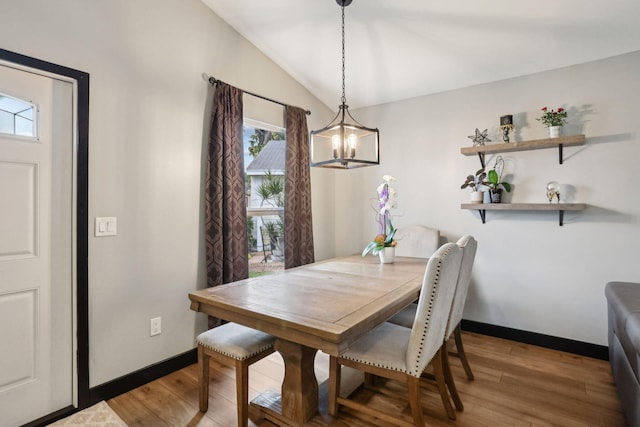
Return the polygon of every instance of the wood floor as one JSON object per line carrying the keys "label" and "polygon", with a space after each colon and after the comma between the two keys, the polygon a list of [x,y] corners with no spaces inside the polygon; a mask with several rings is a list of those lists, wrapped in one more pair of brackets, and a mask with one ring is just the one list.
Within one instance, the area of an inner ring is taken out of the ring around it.
{"label": "wood floor", "polygon": [[[608,362],[486,336],[463,332],[463,341],[475,377],[475,381],[468,381],[458,359],[451,356],[451,363],[457,386],[465,407],[464,412],[457,412],[457,420],[451,421],[447,419],[435,387],[430,385],[422,391],[422,401],[426,425],[435,426],[564,426],[621,427],[625,425],[616,395]],[[159,427],[166,426],[215,426],[228,427],[236,425],[235,391],[234,371],[212,361],[209,409],[206,415],[198,412],[197,364],[190,366],[112,399],[107,402],[129,426]],[[410,421],[406,388],[402,384],[382,380],[377,394],[367,389],[359,389],[354,393],[358,399]],[[278,391],[284,374],[280,356],[275,353],[250,367],[250,399],[267,390]],[[342,408],[338,418],[332,419],[325,413],[317,416],[308,425],[348,427],[379,426],[384,424]],[[316,358],[316,374],[320,384],[328,377],[328,356],[319,352]],[[271,423],[263,420],[249,425],[271,427]]]}

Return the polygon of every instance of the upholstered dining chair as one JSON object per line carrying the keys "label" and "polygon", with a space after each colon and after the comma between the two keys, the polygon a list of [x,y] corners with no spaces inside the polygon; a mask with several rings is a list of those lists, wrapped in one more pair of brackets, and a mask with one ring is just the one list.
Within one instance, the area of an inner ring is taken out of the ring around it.
{"label": "upholstered dining chair", "polygon": [[199,387],[199,410],[205,413],[208,409],[209,387],[209,363],[211,358],[227,366],[234,367],[236,376],[237,416],[237,426],[242,427],[248,426],[248,374],[249,366],[270,354],[274,352],[274,346],[275,338],[265,333],[234,323],[228,323],[209,330],[197,336],[196,341],[198,345]]}
{"label": "upholstered dining chair", "polygon": [[[468,379],[473,381],[474,377],[465,352],[461,336],[460,325],[462,318],[470,281],[472,269],[477,249],[477,242],[473,236],[465,235],[457,241],[457,245],[463,250],[461,266],[447,328],[443,345],[443,351],[445,379],[457,409],[462,410],[463,406],[457,391],[448,365],[449,363],[447,347],[447,342],[453,334],[455,342],[457,353],[455,353],[460,359]],[[417,304],[411,304],[387,321],[408,328],[412,327],[413,322],[416,315],[417,308]]]}
{"label": "upholstered dining chair", "polygon": [[395,235],[395,239],[398,243],[395,250],[396,256],[401,256],[423,258],[428,258],[438,249],[440,234],[439,230],[419,225],[413,225],[406,227],[399,227]]}
{"label": "upholstered dining chair", "polygon": [[428,260],[416,313],[415,320],[411,329],[385,322],[357,340],[339,357],[330,356],[329,415],[336,415],[340,405],[345,406],[375,416],[385,423],[404,425],[410,424],[389,414],[339,395],[341,376],[341,366],[348,366],[378,376],[405,382],[408,387],[409,401],[414,425],[422,427],[424,423],[420,397],[421,374],[429,362],[433,364],[439,391],[448,414],[453,413],[444,383],[442,364],[440,353],[449,316],[461,263],[462,251],[456,244],[448,243],[437,250]]}

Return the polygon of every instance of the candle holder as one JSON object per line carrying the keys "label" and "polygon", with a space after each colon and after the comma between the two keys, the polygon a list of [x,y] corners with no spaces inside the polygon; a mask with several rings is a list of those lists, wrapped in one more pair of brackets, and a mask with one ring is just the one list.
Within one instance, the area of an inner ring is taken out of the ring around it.
{"label": "candle holder", "polygon": [[514,128],[513,123],[513,116],[511,115],[505,115],[500,117],[500,128],[502,132],[503,137],[502,138],[505,143],[509,143],[510,141],[509,136],[509,132],[513,131]]}

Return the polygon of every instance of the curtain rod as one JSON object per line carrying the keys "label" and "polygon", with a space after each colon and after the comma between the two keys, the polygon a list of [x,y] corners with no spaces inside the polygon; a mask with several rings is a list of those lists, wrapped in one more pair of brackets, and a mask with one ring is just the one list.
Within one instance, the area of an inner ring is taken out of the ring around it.
{"label": "curtain rod", "polygon": [[[285,107],[289,106],[289,105],[279,101],[260,95],[241,89],[243,93],[268,101],[274,103],[281,105]],[[215,86],[218,81],[221,81],[213,77],[209,77],[209,82],[210,84]],[[305,110],[305,111],[307,115],[311,115],[311,111],[309,110]]]}

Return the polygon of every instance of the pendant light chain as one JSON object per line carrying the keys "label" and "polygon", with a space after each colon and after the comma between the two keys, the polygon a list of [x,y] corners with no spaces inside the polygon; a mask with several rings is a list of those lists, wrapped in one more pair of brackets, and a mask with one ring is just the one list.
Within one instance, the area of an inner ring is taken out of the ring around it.
{"label": "pendant light chain", "polygon": [[341,104],[337,113],[328,125],[321,129],[310,132],[310,166],[343,169],[348,169],[380,164],[379,149],[379,129],[365,127],[352,117],[348,110],[346,102],[346,42],[345,7],[351,4],[353,0],[334,0],[341,8],[342,66],[342,89]]}
{"label": "pendant light chain", "polygon": [[344,106],[346,104],[345,85],[345,6],[343,0],[342,5],[342,96],[341,101]]}

